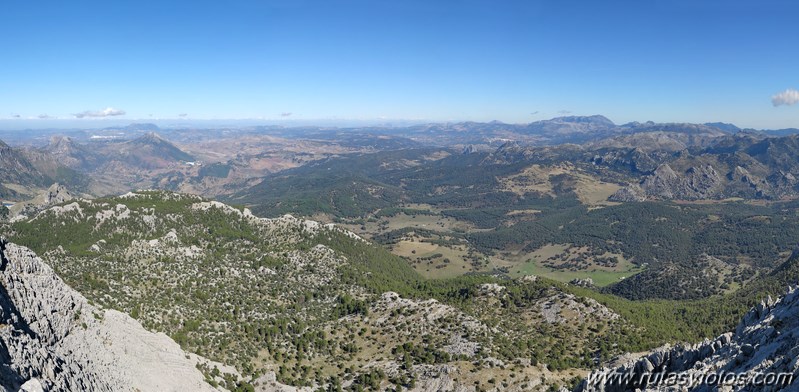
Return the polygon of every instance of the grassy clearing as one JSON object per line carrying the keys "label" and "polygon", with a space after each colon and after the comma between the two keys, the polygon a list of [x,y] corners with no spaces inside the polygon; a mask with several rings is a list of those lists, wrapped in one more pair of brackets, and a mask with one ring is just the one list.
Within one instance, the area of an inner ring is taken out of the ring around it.
{"label": "grassy clearing", "polygon": [[[528,167],[519,173],[499,179],[504,188],[509,191],[521,195],[531,192],[557,197],[556,186],[552,179],[557,177],[568,176],[564,183],[566,189],[572,190],[583,204],[590,206],[602,206],[618,204],[606,200],[622,186],[602,181],[595,177],[580,171],[570,164],[565,163],[552,166],[547,166],[535,164]],[[558,181],[565,181],[561,177]]]}
{"label": "grassy clearing", "polygon": [[[510,270],[512,276],[534,275],[541,276],[551,279],[566,282],[576,279],[591,278],[597,286],[602,287],[622,280],[642,271],[644,269],[635,265],[621,255],[617,254],[606,253],[596,257],[591,255],[590,250],[584,247],[573,247],[568,244],[548,244],[530,253],[518,254],[513,257],[518,264]],[[598,262],[599,259],[615,259],[616,263],[612,265],[603,264]],[[571,267],[581,256],[583,260],[578,267]]]}
{"label": "grassy clearing", "polygon": [[595,270],[583,271],[566,271],[549,268],[538,265],[536,262],[530,262],[522,265],[511,273],[518,276],[531,275],[542,276],[551,279],[563,282],[568,282],[574,279],[578,279],[591,278],[596,286],[601,287],[614,283],[643,271],[643,268],[637,267],[630,268],[629,270],[616,272],[610,271]]}
{"label": "grassy clearing", "polygon": [[416,271],[426,278],[435,279],[450,278],[459,276],[469,272],[482,270],[473,267],[468,258],[468,248],[464,245],[443,246],[422,241],[417,238],[409,239],[398,242],[390,249],[392,253],[407,259]]}
{"label": "grassy clearing", "polygon": [[592,177],[580,174],[574,175],[578,178],[577,185],[575,188],[575,192],[582,203],[591,206],[600,206],[615,205],[620,203],[609,202],[608,198],[621,188],[621,185],[600,181]]}
{"label": "grassy clearing", "polygon": [[[468,223],[449,217],[438,215],[408,215],[404,213],[400,213],[394,216],[368,219],[357,223],[336,223],[340,226],[357,234],[370,238],[374,235],[390,231],[406,228],[416,228],[434,230],[443,232],[460,231],[468,231],[475,230],[473,226]],[[314,216],[315,219],[323,221],[333,221],[320,216]]]}
{"label": "grassy clearing", "polygon": [[514,210],[510,211],[505,215],[509,216],[528,215],[535,215],[541,213],[541,210],[531,209],[525,209],[521,210]]}

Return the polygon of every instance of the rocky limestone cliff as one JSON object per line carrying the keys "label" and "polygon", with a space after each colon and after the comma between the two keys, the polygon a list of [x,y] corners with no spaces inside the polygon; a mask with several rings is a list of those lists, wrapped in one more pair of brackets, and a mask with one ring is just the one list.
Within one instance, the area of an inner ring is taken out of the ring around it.
{"label": "rocky limestone cliff", "polygon": [[[582,392],[597,391],[607,392],[642,391],[799,391],[799,289],[791,288],[784,297],[775,301],[769,298],[750,310],[742,319],[735,331],[724,334],[715,339],[693,345],[660,348],[648,355],[615,368],[607,368],[594,372],[576,389]],[[682,374],[695,380],[710,374],[753,374],[757,372],[783,374],[780,382],[769,385],[755,385],[744,383],[740,385],[712,385],[713,383],[695,381],[693,385],[677,387],[661,380],[642,385],[636,382],[644,375],[665,374]],[[628,374],[630,382],[625,383],[611,382],[612,375]]]}
{"label": "rocky limestone cliff", "polygon": [[658,199],[698,200],[724,197],[725,182],[722,176],[710,165],[704,165],[690,168],[683,173],[676,173],[669,164],[662,164],[651,175],[647,177],[639,184],[623,188],[610,197],[610,200],[619,201],[642,201],[646,196]]}
{"label": "rocky limestone cliff", "polygon": [[14,204],[10,209],[13,216],[23,216],[23,218],[35,215],[37,213],[51,206],[69,201],[75,198],[66,187],[58,183],[54,183],[45,191],[39,194],[34,198],[30,200]]}
{"label": "rocky limestone cliff", "polygon": [[38,257],[29,249],[3,241],[0,256],[0,363],[0,385],[4,390],[85,391],[210,391],[214,390],[195,366],[202,358],[188,354],[166,335],[147,332],[137,321],[118,311],[100,309],[88,303],[82,295],[68,286]]}

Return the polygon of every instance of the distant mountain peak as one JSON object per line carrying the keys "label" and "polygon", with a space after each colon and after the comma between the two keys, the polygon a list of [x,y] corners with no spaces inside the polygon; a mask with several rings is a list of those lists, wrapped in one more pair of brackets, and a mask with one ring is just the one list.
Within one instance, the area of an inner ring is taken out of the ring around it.
{"label": "distant mountain peak", "polygon": [[73,143],[73,139],[71,137],[62,135],[54,135],[50,137],[50,144],[69,143]]}
{"label": "distant mountain peak", "polygon": [[171,146],[175,146],[172,142],[163,137],[159,134],[155,132],[148,132],[136,138],[129,141],[128,144],[139,145],[145,145],[158,146],[162,145]]}
{"label": "distant mountain peak", "polygon": [[732,133],[736,133],[742,130],[742,129],[731,123],[717,122],[710,122],[708,123],[704,123],[704,125],[714,127],[726,132]]}
{"label": "distant mountain peak", "polygon": [[136,139],[135,140],[143,142],[166,142],[166,140],[157,133],[155,132],[148,132]]}
{"label": "distant mountain peak", "polygon": [[137,138],[126,142],[122,144],[127,151],[124,153],[138,165],[143,165],[146,167],[158,167],[163,166],[170,161],[174,162],[179,161],[193,161],[194,159],[191,155],[183,151],[175,145],[155,132],[149,132]]}
{"label": "distant mountain peak", "polygon": [[53,135],[50,139],[47,149],[52,152],[66,152],[70,151],[75,148],[75,143],[73,139],[67,136],[59,135]]}
{"label": "distant mountain peak", "polygon": [[602,124],[610,126],[615,126],[615,123],[606,117],[602,115],[591,115],[587,116],[567,116],[557,117],[547,121],[554,121],[574,123],[593,123]]}
{"label": "distant mountain peak", "polygon": [[132,123],[126,126],[117,126],[105,128],[105,130],[112,130],[133,131],[159,131],[160,129],[156,124],[150,123]]}

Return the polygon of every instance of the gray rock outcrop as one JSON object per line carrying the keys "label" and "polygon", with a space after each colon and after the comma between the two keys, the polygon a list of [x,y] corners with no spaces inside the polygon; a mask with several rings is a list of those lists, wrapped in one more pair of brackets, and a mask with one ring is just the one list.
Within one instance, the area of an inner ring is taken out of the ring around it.
{"label": "gray rock outcrop", "polygon": [[[582,392],[675,391],[799,391],[799,290],[791,288],[784,297],[775,301],[769,298],[752,309],[744,316],[734,332],[723,334],[715,339],[692,345],[661,348],[644,357],[630,361],[616,368],[606,368],[590,374],[576,390]],[[711,375],[745,375],[741,384],[713,382]],[[772,374],[773,382],[760,385],[748,382],[747,378],[756,374]],[[665,376],[677,375],[693,382],[683,385],[675,385]],[[648,378],[649,382],[639,382]]]}
{"label": "gray rock outcrop", "polygon": [[6,391],[123,391],[127,390],[148,391],[213,391],[196,365],[202,358],[188,354],[166,335],[148,332],[136,320],[118,311],[100,309],[92,305],[79,293],[64,283],[53,270],[29,249],[3,241],[0,256],[0,362],[0,387]]}
{"label": "gray rock outcrop", "polygon": [[646,177],[639,185],[631,185],[621,189],[609,198],[613,201],[641,201],[647,198],[664,199],[697,200],[718,198],[724,196],[726,182],[724,177],[718,173],[712,165],[703,165],[691,167],[683,173],[675,172],[669,164],[661,164],[651,175]]}
{"label": "gray rock outcrop", "polygon": [[75,198],[65,186],[55,183],[46,190],[30,200],[17,203],[10,208],[12,215],[19,216],[19,215],[32,216],[48,207],[69,201]]}
{"label": "gray rock outcrop", "polygon": [[710,165],[689,168],[685,173],[677,174],[668,164],[664,164],[657,168],[652,176],[645,179],[641,185],[648,195],[668,199],[701,199],[712,198],[718,195],[723,186],[722,178],[714,168]]}
{"label": "gray rock outcrop", "polygon": [[609,201],[626,202],[640,202],[645,201],[647,197],[645,192],[637,185],[630,185],[620,189],[610,196]]}

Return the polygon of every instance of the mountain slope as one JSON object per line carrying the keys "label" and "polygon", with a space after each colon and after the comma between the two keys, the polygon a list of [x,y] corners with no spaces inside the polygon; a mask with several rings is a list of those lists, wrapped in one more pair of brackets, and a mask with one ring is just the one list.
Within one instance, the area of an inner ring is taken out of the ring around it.
{"label": "mountain slope", "polygon": [[85,192],[93,180],[85,171],[89,168],[90,162],[96,161],[96,155],[88,149],[75,143],[69,137],[52,137],[50,144],[43,148],[24,148],[19,151],[46,179],[47,184],[55,182],[63,184],[76,191]]}
{"label": "mountain slope", "polygon": [[[559,384],[572,377],[565,369],[591,366],[604,341],[618,345],[605,347],[605,356],[620,349],[624,335],[636,333],[636,328],[596,301],[576,296],[549,281],[530,279],[514,280],[477,276],[445,281],[425,281],[404,261],[338,227],[289,217],[262,220],[243,210],[193,196],[159,192],[137,192],[114,198],[71,201],[48,209],[25,221],[14,222],[9,230],[15,242],[30,245],[70,283],[97,304],[133,315],[149,329],[166,332],[187,350],[238,368],[254,386],[262,385],[272,379],[301,388],[341,385],[371,389],[416,385],[432,392],[446,373],[452,386],[487,385],[492,376],[522,390],[523,383],[543,390],[539,375]],[[514,380],[508,372],[481,365],[485,363],[517,363]],[[556,348],[568,342],[572,350],[565,352]]]}
{"label": "mountain slope", "polygon": [[684,150],[660,161],[659,166],[653,172],[644,174],[639,183],[630,185],[611,197],[612,200],[627,201],[650,199],[667,199],[690,200],[721,199],[735,197],[754,199],[769,199],[796,198],[799,194],[799,135],[774,138],[766,138],[745,134],[719,138],[709,147],[699,150]]}
{"label": "mountain slope", "polygon": [[92,150],[89,146],[77,143],[72,138],[64,136],[52,136],[47,146],[43,150],[60,163],[65,165],[73,169],[77,169],[85,171],[90,171],[95,169],[108,158],[102,156],[96,151]]}
{"label": "mountain slope", "polygon": [[23,154],[0,141],[0,184],[6,184],[8,183],[17,185],[39,187],[47,184],[47,180],[31,163]]}
{"label": "mountain slope", "polygon": [[183,161],[193,161],[194,159],[191,155],[183,151],[154,132],[150,132],[140,137],[126,142],[109,144],[104,148],[104,152],[110,159],[124,163],[131,166],[147,169],[151,169],[164,168],[176,163]]}
{"label": "mountain slope", "polygon": [[52,269],[27,248],[3,242],[1,251],[2,263],[0,267],[0,307],[3,327],[0,332],[2,366],[0,366],[0,385],[7,390],[17,390],[24,384],[26,388],[40,387],[44,390],[145,391],[215,390],[205,381],[201,372],[194,366],[203,359],[186,354],[176,343],[163,334],[153,334],[143,329],[140,324],[126,315],[114,310],[105,310],[89,304],[85,298],[58,278]]}
{"label": "mountain slope", "polygon": [[[605,369],[593,373],[578,387],[576,391],[631,391],[638,390],[667,391],[679,386],[680,390],[697,391],[725,390],[730,391],[744,391],[777,390],[792,391],[799,389],[799,338],[799,290],[790,287],[785,295],[775,301],[770,297],[753,308],[746,314],[733,332],[726,333],[713,340],[707,340],[696,345],[668,347],[656,350],[647,356],[627,363],[617,368]],[[738,379],[728,379],[727,384],[714,384],[709,377],[703,381],[702,376],[713,375],[743,375],[741,384],[736,383]],[[765,381],[770,378],[757,378],[757,375],[772,374],[771,384],[757,384],[758,380]],[[669,383],[669,374],[675,380],[691,380],[685,384]],[[629,378],[615,378],[620,376]]]}

